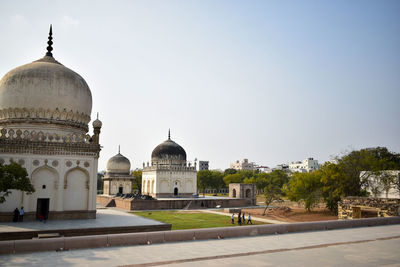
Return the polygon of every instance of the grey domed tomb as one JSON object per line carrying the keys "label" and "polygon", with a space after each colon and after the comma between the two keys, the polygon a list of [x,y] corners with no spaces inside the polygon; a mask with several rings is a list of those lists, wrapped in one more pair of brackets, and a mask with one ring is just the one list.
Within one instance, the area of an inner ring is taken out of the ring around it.
{"label": "grey domed tomb", "polygon": [[128,194],[132,192],[132,182],[134,178],[130,174],[130,169],[131,165],[129,159],[120,154],[120,148],[118,154],[109,159],[107,163],[107,169],[106,173],[103,178],[104,184],[103,194],[105,195]]}
{"label": "grey domed tomb", "polygon": [[168,139],[156,147],[153,151],[151,157],[151,165],[147,164],[147,166],[143,165],[142,188],[142,193],[150,195],[157,198],[164,197],[190,197],[197,192],[196,166],[191,166],[186,159],[186,153],[184,149],[170,138],[170,131],[168,134]]}
{"label": "grey domed tomb", "polygon": [[30,179],[36,190],[32,195],[26,195],[19,191],[13,191],[0,206],[0,220],[10,220],[13,210],[18,207],[24,206],[26,219],[34,219],[42,215],[46,216],[51,219],[96,218],[96,199],[98,160],[100,150],[99,137],[102,124],[98,119],[93,122],[94,134],[88,135],[88,124],[91,120],[92,98],[91,92],[85,80],[77,73],[58,62],[53,56],[52,28],[50,27],[47,52],[44,57],[31,63],[12,69],[0,81],[0,164],[8,164],[12,159],[27,169]]}

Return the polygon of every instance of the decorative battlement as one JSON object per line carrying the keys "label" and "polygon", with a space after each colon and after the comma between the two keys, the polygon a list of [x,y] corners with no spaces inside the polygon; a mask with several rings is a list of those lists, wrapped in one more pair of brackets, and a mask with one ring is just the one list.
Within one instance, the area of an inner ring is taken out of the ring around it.
{"label": "decorative battlement", "polygon": [[177,165],[151,165],[153,166],[148,166],[143,168],[143,171],[182,171],[196,171],[196,167]]}
{"label": "decorative battlement", "polygon": [[0,153],[44,154],[51,155],[86,155],[98,157],[101,149],[100,145],[98,143],[93,141],[93,139],[98,139],[96,135],[93,136],[80,134],[81,135],[72,134],[62,135],[47,133],[25,130],[23,133],[21,130],[7,129],[4,128],[0,130]]}
{"label": "decorative battlement", "polygon": [[72,134],[60,135],[56,133],[45,133],[41,131],[37,132],[33,130],[31,131],[25,130],[23,131],[19,129],[16,130],[3,128],[0,132],[0,139],[5,140],[15,140],[38,141],[46,142],[61,143],[83,143],[88,144],[92,142],[90,142],[91,136],[87,134],[86,135],[82,134]]}

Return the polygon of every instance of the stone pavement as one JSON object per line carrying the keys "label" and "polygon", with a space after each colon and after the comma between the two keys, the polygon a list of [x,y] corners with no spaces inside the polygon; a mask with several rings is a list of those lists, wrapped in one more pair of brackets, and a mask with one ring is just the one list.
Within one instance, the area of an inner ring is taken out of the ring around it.
{"label": "stone pavement", "polygon": [[[284,222],[276,220],[262,218],[251,216],[252,220],[255,221],[259,221],[272,224],[287,224],[287,222]],[[203,209],[205,210],[198,210],[200,211],[208,213],[210,213],[227,216],[231,217],[231,215],[232,214],[219,211],[207,209]],[[235,217],[236,219],[238,216],[238,214],[236,214]],[[247,222],[247,216],[245,216],[246,220]]]}
{"label": "stone pavement", "polygon": [[114,209],[97,209],[97,219],[71,220],[50,220],[45,223],[38,221],[30,221],[14,223],[15,222],[0,222],[0,232],[16,232],[38,230],[70,229],[94,228],[111,227],[136,226],[147,225],[155,225],[162,224],[161,222],[145,218],[127,213],[127,212]]}
{"label": "stone pavement", "polygon": [[171,266],[241,266],[358,266],[400,266],[400,225],[381,226],[357,228],[276,235],[201,241],[190,241],[184,242],[134,246],[76,250],[57,252],[47,252],[7,255],[0,256],[0,266],[97,266],[119,266],[123,265],[154,266],[164,265]]}

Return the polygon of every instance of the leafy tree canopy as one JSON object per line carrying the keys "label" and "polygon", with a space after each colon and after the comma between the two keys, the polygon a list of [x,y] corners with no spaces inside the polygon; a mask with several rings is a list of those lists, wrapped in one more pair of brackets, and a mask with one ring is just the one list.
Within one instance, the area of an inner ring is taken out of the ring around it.
{"label": "leafy tree canopy", "polygon": [[134,170],[131,174],[134,178],[132,185],[132,188],[138,190],[139,192],[139,194],[141,194],[142,188],[142,170]]}
{"label": "leafy tree canopy", "polygon": [[19,190],[29,194],[33,193],[35,190],[33,186],[30,182],[26,169],[20,165],[14,162],[9,163],[11,164],[5,165],[0,165],[0,203],[6,202],[6,198],[12,191],[10,190]]}

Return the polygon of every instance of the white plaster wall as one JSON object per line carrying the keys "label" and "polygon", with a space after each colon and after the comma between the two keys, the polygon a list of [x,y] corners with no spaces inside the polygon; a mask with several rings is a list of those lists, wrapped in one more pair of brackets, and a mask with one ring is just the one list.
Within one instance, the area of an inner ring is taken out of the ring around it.
{"label": "white plaster wall", "polygon": [[[30,195],[24,193],[21,200],[14,196],[10,196],[5,203],[0,204],[0,212],[10,212],[14,210],[17,203],[19,207],[24,206],[26,212],[36,212],[37,198],[46,198],[50,195],[50,210],[62,211],[64,208],[64,184],[65,174],[70,170],[79,167],[86,171],[89,181],[89,190],[86,189],[86,184],[84,187],[88,192],[84,195],[88,199],[84,210],[96,210],[97,181],[97,174],[98,162],[97,158],[86,156],[38,155],[34,154],[24,154],[20,155],[14,154],[0,154],[0,159],[4,160],[5,164],[9,164],[11,158],[16,162],[23,162],[22,166],[27,169],[28,174],[35,187],[36,192]],[[49,176],[53,177],[57,177],[52,186],[47,186],[50,180]],[[35,178],[35,173],[44,168],[51,172],[43,172],[37,173]],[[46,190],[42,190],[43,181],[46,185]],[[36,184],[32,179],[36,178]],[[55,176],[51,176],[52,171]]]}
{"label": "white plaster wall", "polygon": [[110,190],[109,192],[110,186],[110,181],[104,181],[103,194],[108,195],[110,195]]}
{"label": "white plaster wall", "polygon": [[[12,211],[16,208],[20,209],[23,204],[22,200],[22,196],[21,191],[13,190],[9,190],[12,192],[6,197],[6,201],[0,204],[0,211],[4,210],[7,211]],[[26,211],[25,207],[24,208]]]}
{"label": "white plaster wall", "polygon": [[68,172],[66,176],[66,182],[64,186],[63,209],[66,210],[88,210],[88,200],[89,196],[88,195],[89,191],[87,186],[89,179],[88,175],[82,170],[77,168]]}

